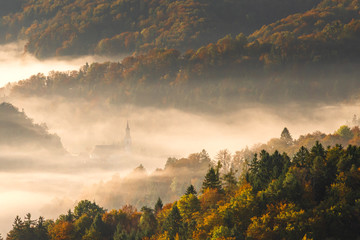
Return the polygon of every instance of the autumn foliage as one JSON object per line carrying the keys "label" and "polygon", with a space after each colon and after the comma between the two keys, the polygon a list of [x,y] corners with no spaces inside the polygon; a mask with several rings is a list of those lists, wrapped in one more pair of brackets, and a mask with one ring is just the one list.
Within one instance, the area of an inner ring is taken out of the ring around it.
{"label": "autumn foliage", "polygon": [[[241,173],[236,179],[236,188],[231,190],[219,187],[217,182],[209,178],[203,186],[202,193],[198,195],[192,186],[178,201],[164,205],[157,203],[155,209],[143,207],[139,213],[134,207],[126,206],[119,210],[106,211],[95,203],[85,200],[78,203],[74,210],[60,216],[56,221],[40,219],[34,222],[29,214],[24,221],[17,217],[14,223],[14,227],[8,235],[8,239],[26,239],[27,234],[40,234],[41,239],[131,239],[197,239],[201,240],[214,239],[321,239],[333,238],[338,239],[356,239],[359,235],[360,221],[359,217],[360,211],[359,199],[360,193],[360,147],[348,145],[346,149],[339,145],[326,149],[318,142],[309,149],[302,147],[291,159],[285,154],[270,154],[263,150],[260,155],[248,161],[248,170]],[[209,169],[208,174],[218,176],[223,185],[226,180],[219,164]]]}

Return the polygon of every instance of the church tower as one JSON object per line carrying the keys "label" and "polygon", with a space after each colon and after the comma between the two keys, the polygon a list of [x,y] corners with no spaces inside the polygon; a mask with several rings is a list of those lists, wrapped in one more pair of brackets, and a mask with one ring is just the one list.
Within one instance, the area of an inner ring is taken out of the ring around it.
{"label": "church tower", "polygon": [[124,147],[125,151],[130,152],[131,150],[132,141],[131,143],[130,129],[129,124],[127,121],[126,134],[124,140]]}

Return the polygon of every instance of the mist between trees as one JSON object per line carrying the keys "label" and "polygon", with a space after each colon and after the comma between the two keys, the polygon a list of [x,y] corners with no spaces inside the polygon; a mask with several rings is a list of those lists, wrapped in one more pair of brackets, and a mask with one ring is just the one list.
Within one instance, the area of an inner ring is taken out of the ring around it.
{"label": "mist between trees", "polygon": [[[79,202],[73,210],[61,215],[55,220],[31,220],[31,214],[26,216],[24,222],[17,216],[12,229],[8,235],[8,239],[18,239],[18,236],[41,236],[41,239],[166,239],[277,239],[281,238],[292,239],[321,239],[332,237],[343,239],[352,239],[359,237],[357,229],[360,225],[358,217],[359,210],[360,148],[350,145],[344,149],[340,144],[326,149],[317,141],[310,149],[302,147],[290,158],[286,153],[281,154],[276,150],[272,155],[264,150],[244,164],[244,169],[238,177],[232,167],[227,168],[228,154],[226,150],[220,151],[216,157],[217,163],[211,163],[206,151],[191,155],[185,159],[169,159],[162,173],[174,171],[177,173],[187,165],[190,169],[197,168],[203,164],[208,165],[205,176],[201,182],[184,186],[181,196],[164,205],[161,198],[153,199],[152,204],[142,207],[140,212],[129,204],[120,209],[107,211],[96,203],[85,200]],[[123,185],[115,184],[117,188],[127,186],[130,178],[140,177],[139,181],[150,180],[143,178],[144,168],[140,165]],[[284,132],[281,140],[290,145],[294,144]],[[147,188],[159,184],[159,180],[151,183],[147,182]],[[161,170],[157,170],[150,179],[155,180]]]}

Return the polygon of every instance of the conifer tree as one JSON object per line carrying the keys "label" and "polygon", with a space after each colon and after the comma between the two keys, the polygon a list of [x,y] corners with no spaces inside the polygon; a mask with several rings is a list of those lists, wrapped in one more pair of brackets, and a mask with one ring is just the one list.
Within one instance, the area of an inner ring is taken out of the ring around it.
{"label": "conifer tree", "polygon": [[164,230],[168,232],[169,234],[170,240],[174,240],[176,236],[177,235],[181,232],[182,220],[182,216],[181,218],[180,212],[177,206],[177,202],[175,202],[170,213],[166,219],[164,225]]}
{"label": "conifer tree", "polygon": [[216,172],[213,167],[211,167],[206,175],[204,180],[203,182],[202,191],[203,191],[208,188],[221,190],[221,183],[219,178],[219,174],[217,170]]}
{"label": "conifer tree", "polygon": [[237,182],[235,175],[235,170],[234,172],[232,168],[230,168],[230,171],[224,175],[223,176],[222,178],[224,185],[225,190],[229,191],[233,190],[236,186]]}
{"label": "conifer tree", "polygon": [[187,189],[185,193],[185,195],[191,195],[189,194],[197,195],[197,193],[193,185],[191,184]]}
{"label": "conifer tree", "polygon": [[154,208],[155,212],[156,213],[157,213],[162,210],[163,206],[163,203],[160,197],[159,197],[156,203]]}
{"label": "conifer tree", "polygon": [[142,232],[144,236],[150,237],[154,234],[157,227],[157,221],[152,209],[151,209],[147,207],[144,207],[140,210],[143,212],[141,217],[140,219],[140,223],[139,225]]}
{"label": "conifer tree", "polygon": [[293,144],[293,139],[288,129],[285,127],[282,132],[281,135],[280,139],[284,141],[285,143],[289,145]]}
{"label": "conifer tree", "polygon": [[203,149],[200,153],[199,159],[200,157],[200,162],[203,163],[210,164],[211,159],[210,158],[209,154],[207,153],[205,149]]}
{"label": "conifer tree", "polygon": [[115,232],[113,238],[113,240],[123,240],[128,239],[128,235],[126,231],[123,228],[121,224],[118,224]]}

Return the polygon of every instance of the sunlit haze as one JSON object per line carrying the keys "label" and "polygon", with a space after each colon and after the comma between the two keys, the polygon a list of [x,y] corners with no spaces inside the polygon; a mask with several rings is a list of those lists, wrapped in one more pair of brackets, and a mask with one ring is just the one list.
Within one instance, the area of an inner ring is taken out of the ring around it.
{"label": "sunlit haze", "polygon": [[360,239],[360,0],[170,0],[76,0],[60,1],[0,0],[0,240],[147,240],[290,239]]}
{"label": "sunlit haze", "polygon": [[77,70],[86,63],[98,62],[102,62],[116,59],[112,58],[95,56],[91,56],[74,58],[70,58],[62,57],[43,60],[40,60],[29,54],[24,52],[24,40],[19,42],[6,44],[4,45],[0,45],[0,70],[2,74],[0,78],[0,85],[1,87],[5,85],[10,82],[14,82],[25,79],[32,75],[42,73],[46,75],[51,71],[68,71]]}

